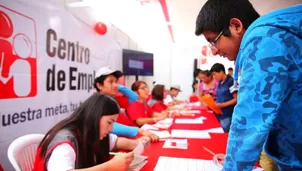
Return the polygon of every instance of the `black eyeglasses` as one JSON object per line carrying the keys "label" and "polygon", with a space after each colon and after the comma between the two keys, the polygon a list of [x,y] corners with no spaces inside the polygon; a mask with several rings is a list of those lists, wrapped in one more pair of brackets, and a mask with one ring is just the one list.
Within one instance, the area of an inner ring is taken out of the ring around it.
{"label": "black eyeglasses", "polygon": [[215,39],[211,42],[209,42],[209,46],[208,44],[209,48],[213,49],[217,49],[216,44],[216,43],[223,34],[224,32],[224,30],[222,30]]}

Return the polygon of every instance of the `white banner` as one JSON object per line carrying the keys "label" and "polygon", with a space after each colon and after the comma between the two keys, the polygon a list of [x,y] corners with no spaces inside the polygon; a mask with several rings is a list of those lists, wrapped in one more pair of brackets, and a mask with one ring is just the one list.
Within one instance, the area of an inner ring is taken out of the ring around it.
{"label": "white banner", "polygon": [[95,91],[93,85],[94,75],[97,69],[105,65],[108,65],[115,69],[121,69],[121,62],[122,50],[116,41],[109,37],[97,35],[94,31],[92,26],[88,26],[74,17],[63,9],[58,9],[46,3],[33,5],[29,4],[24,1],[17,2],[10,0],[0,2],[0,117],[0,164],[8,171],[13,170],[7,158],[7,148],[12,141],[20,136],[31,133],[44,133],[57,122],[69,114],[83,101]]}

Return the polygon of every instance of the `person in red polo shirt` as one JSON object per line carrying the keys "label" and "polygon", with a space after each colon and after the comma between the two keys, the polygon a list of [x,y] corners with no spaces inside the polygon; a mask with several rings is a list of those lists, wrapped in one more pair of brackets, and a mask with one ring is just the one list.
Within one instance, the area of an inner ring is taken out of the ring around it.
{"label": "person in red polo shirt", "polygon": [[146,103],[146,101],[148,97],[149,89],[147,85],[144,81],[136,81],[136,82],[132,84],[131,89],[138,94],[138,100],[132,103],[128,106],[127,111],[126,111],[128,116],[131,121],[138,126],[141,126],[145,124],[152,124],[164,119],[167,118],[168,114],[167,112],[158,113],[153,111]]}
{"label": "person in red polo shirt", "polygon": [[160,113],[168,109],[168,106],[164,104],[163,100],[166,98],[167,94],[167,92],[164,85],[158,84],[156,85],[155,85],[152,91],[152,100],[150,100],[148,104],[154,112],[156,112]]}

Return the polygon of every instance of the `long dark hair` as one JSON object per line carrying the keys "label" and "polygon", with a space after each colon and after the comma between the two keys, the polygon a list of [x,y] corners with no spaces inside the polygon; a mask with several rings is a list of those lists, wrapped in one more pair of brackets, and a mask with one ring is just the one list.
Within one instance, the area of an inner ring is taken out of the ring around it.
{"label": "long dark hair", "polygon": [[158,85],[155,85],[152,91],[152,99],[160,101],[163,101],[164,100],[164,96],[165,86],[160,84],[156,84]]}
{"label": "long dark hair", "polygon": [[63,130],[67,130],[71,132],[75,135],[78,145],[78,149],[77,160],[80,168],[85,168],[94,166],[105,162],[109,160],[109,134],[105,139],[100,140],[100,120],[102,116],[118,114],[120,111],[119,107],[115,100],[108,96],[99,93],[95,93],[90,97],[75,110],[75,112],[65,119],[61,121],[48,131],[39,146],[41,150],[40,156],[43,160],[46,156],[47,151],[51,142],[59,131]]}

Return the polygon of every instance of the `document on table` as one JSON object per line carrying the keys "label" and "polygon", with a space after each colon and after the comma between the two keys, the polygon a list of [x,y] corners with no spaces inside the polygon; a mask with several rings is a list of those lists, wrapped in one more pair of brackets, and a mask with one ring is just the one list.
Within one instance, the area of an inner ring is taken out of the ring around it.
{"label": "document on table", "polygon": [[141,128],[141,129],[146,130],[157,130],[160,128],[158,128],[153,125],[148,124],[144,124]]}
{"label": "document on table", "polygon": [[202,112],[199,110],[186,110],[181,112],[185,113],[196,114],[200,114]]}
{"label": "document on table", "polygon": [[156,123],[165,124],[172,124],[173,122],[173,118],[166,118],[166,119],[159,121]]}
{"label": "document on table", "polygon": [[157,122],[156,124],[152,125],[153,126],[157,128],[166,129],[170,128],[173,122],[173,118],[168,118]]}
{"label": "document on table", "polygon": [[163,146],[163,148],[167,148],[180,149],[187,149],[188,147],[188,143],[187,139],[170,139],[166,140]]}
{"label": "document on table", "polygon": [[201,117],[193,119],[177,119],[176,118],[175,123],[180,124],[203,124],[203,120],[207,119],[206,118],[202,116]]}
{"label": "document on table", "polygon": [[154,167],[154,171],[220,171],[221,169],[216,166],[211,160],[201,160],[197,159],[181,158],[166,157],[160,156],[157,162],[157,164],[155,168]]}
{"label": "document on table", "polygon": [[203,124],[203,120],[197,119],[177,119],[176,118],[175,123],[180,124]]}
{"label": "document on table", "polygon": [[201,104],[199,101],[198,102],[190,103],[185,106],[200,106]]}
{"label": "document on table", "polygon": [[174,129],[173,131],[172,129],[171,136],[174,138],[186,138],[205,139],[209,139],[211,138],[208,132],[204,131],[196,130],[178,130]]}
{"label": "document on table", "polygon": [[224,130],[220,127],[216,128],[212,128],[207,130],[202,130],[205,131],[209,133],[224,133]]}
{"label": "document on table", "polygon": [[150,130],[149,132],[150,132],[156,135],[161,139],[166,139],[171,138],[171,134],[167,131],[154,131]]}

